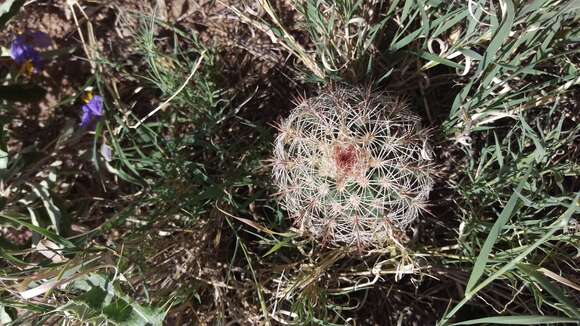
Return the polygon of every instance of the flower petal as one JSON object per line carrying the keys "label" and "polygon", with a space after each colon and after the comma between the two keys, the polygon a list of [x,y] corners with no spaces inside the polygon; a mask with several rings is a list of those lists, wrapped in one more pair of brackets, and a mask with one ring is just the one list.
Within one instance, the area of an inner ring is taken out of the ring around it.
{"label": "flower petal", "polygon": [[83,114],[82,114],[80,126],[84,128],[88,126],[91,122],[93,118],[93,117],[91,114],[89,109],[84,106],[83,107]]}
{"label": "flower petal", "polygon": [[95,95],[89,102],[86,106],[90,109],[92,115],[97,116],[103,116],[103,99],[101,96]]}
{"label": "flower petal", "polygon": [[27,45],[16,42],[13,42],[11,46],[10,53],[11,58],[18,64],[21,64],[28,59],[33,52],[35,52],[35,50],[31,47]]}
{"label": "flower petal", "polygon": [[12,43],[12,46],[17,46],[21,47],[22,46],[27,45],[26,39],[25,35],[20,35],[15,37]]}
{"label": "flower petal", "polygon": [[39,72],[42,67],[42,59],[39,52],[34,48],[44,48],[49,47],[53,44],[50,38],[46,33],[40,32],[29,32],[22,35],[16,36],[11,45],[10,52],[10,56],[19,66],[29,60],[32,62],[35,72]]}
{"label": "flower petal", "polygon": [[41,48],[47,48],[51,46],[52,45],[52,41],[48,34],[38,31],[36,32],[30,32],[26,34],[26,36],[29,40],[28,44],[34,47]]}

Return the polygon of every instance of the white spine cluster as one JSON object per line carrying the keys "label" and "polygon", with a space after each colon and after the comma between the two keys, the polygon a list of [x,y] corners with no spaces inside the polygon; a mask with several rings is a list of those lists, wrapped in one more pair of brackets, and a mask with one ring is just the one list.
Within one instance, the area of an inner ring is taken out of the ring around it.
{"label": "white spine cluster", "polygon": [[341,88],[324,92],[316,97],[303,100],[280,125],[274,151],[273,175],[285,208],[294,218],[296,223],[302,230],[306,230],[324,243],[339,245],[355,246],[359,248],[381,247],[390,242],[400,243],[404,231],[425,207],[433,183],[431,161],[432,153],[427,141],[428,133],[420,127],[420,119],[406,108],[406,103],[397,97],[373,93],[357,88]]}

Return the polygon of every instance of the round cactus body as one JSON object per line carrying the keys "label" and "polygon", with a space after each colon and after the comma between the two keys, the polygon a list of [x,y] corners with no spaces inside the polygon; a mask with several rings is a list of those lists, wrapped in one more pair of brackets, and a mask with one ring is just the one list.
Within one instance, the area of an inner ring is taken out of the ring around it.
{"label": "round cactus body", "polygon": [[324,92],[316,97],[303,100],[279,126],[279,134],[275,142],[273,174],[284,207],[294,218],[297,225],[324,243],[339,245],[355,246],[359,248],[380,247],[393,241],[399,244],[404,236],[404,231],[425,207],[433,182],[430,162],[432,153],[427,141],[428,133],[420,127],[420,119],[406,108],[406,104],[400,98],[388,95],[376,94],[357,88],[340,88]]}

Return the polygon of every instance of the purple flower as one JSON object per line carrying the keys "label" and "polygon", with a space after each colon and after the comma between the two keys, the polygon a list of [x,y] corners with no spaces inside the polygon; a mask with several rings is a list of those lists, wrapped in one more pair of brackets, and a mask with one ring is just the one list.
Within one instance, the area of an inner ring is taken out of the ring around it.
{"label": "purple flower", "polygon": [[97,95],[90,98],[87,104],[82,106],[83,115],[82,113],[80,126],[84,128],[88,127],[92,122],[93,120],[98,119],[103,116],[103,98]]}
{"label": "purple flower", "polygon": [[51,46],[52,42],[50,38],[46,33],[40,32],[28,32],[16,37],[11,44],[10,53],[11,58],[19,65],[24,65],[24,67],[34,71],[36,73],[40,71],[42,67],[42,60],[38,51],[37,48],[47,48]]}

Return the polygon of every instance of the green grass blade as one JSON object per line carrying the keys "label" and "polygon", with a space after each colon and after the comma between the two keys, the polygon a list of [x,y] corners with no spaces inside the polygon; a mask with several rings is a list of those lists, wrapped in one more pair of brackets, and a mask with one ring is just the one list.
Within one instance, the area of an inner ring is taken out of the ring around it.
{"label": "green grass blade", "polygon": [[560,230],[568,224],[571,217],[578,209],[578,199],[580,195],[577,195],[568,208],[542,237],[529,246],[520,254],[489,277],[483,281],[473,289],[472,295],[480,290],[513,268],[533,251],[552,237],[556,232]]}
{"label": "green grass blade", "polygon": [[513,194],[511,196],[498,218],[492,227],[486,239],[476,260],[464,293],[470,292],[483,274],[492,248],[499,236],[501,230],[512,215],[519,200],[518,194],[521,190],[525,182],[525,178],[517,187]]}
{"label": "green grass blade", "polygon": [[414,1],[408,0],[406,0],[402,10],[401,19],[401,21],[406,21],[407,18],[411,10],[411,8],[414,4]]}
{"label": "green grass blade", "polygon": [[543,274],[538,271],[539,267],[527,264],[520,264],[516,266],[520,270],[529,276],[543,288],[555,298],[564,306],[562,310],[564,310],[568,316],[575,318],[580,321],[580,310],[575,305],[564,293],[561,289],[553,285]]}
{"label": "green grass blade", "polygon": [[478,68],[477,74],[484,70],[491,64],[496,61],[497,53],[499,51],[503,44],[510,37],[508,37],[515,19],[515,10],[513,2],[510,0],[504,0],[505,6],[505,17],[486,50],[483,60]]}
{"label": "green grass blade", "polygon": [[498,139],[497,134],[498,133],[494,132],[494,139],[496,144],[496,148],[495,154],[496,152],[497,161],[499,165],[500,169],[500,172],[503,168],[503,164],[504,160],[503,158],[501,144]]}
{"label": "green grass blade", "polygon": [[450,324],[450,326],[459,325],[493,324],[501,324],[524,325],[554,324],[573,323],[578,323],[578,320],[576,319],[552,316],[530,315],[526,315],[524,316],[506,316],[488,317],[476,319]]}
{"label": "green grass blade", "polygon": [[16,265],[26,266],[27,264],[27,262],[19,259],[11,254],[7,252],[1,246],[0,249],[0,257],[4,258],[6,262],[9,262]]}
{"label": "green grass blade", "polygon": [[34,225],[8,215],[0,214],[0,217],[7,219],[13,222],[28,228],[32,231],[44,236],[50,240],[67,248],[74,248],[76,247],[73,243],[50,231],[44,228],[40,227]]}
{"label": "green grass blade", "polygon": [[463,70],[466,68],[462,65],[450,60],[428,52],[418,50],[420,51],[410,52],[426,60],[430,60],[423,66],[422,70],[426,70],[435,66],[439,64],[442,64],[456,69]]}
{"label": "green grass blade", "polygon": [[578,209],[580,194],[573,199],[568,208],[550,227],[550,229],[539,239],[530,245],[517,256],[494,273],[476,286],[471,291],[466,291],[465,296],[457,305],[442,317],[438,325],[448,325],[447,323],[475,294],[512,269],[532,252],[547,241],[558,231],[564,228],[569,222],[571,217]]}
{"label": "green grass blade", "polygon": [[395,52],[400,49],[404,47],[413,41],[417,39],[423,30],[424,29],[420,28],[412,32],[403,38],[397,41],[393,44],[390,46],[389,50],[393,52]]}
{"label": "green grass blade", "polygon": [[30,187],[31,187],[34,194],[42,201],[48,215],[58,235],[63,234],[62,225],[62,214],[60,210],[54,203],[51,197],[51,195],[46,184],[37,185],[33,183],[29,183]]}

